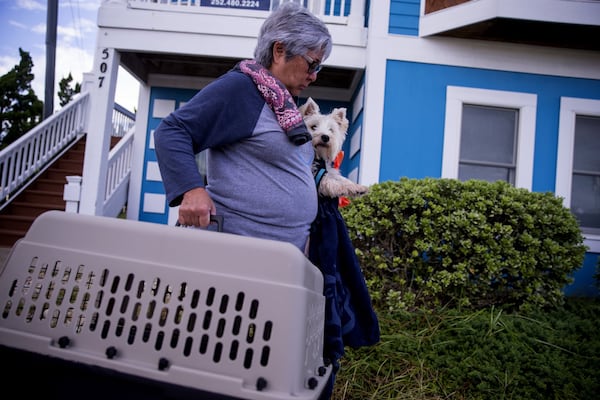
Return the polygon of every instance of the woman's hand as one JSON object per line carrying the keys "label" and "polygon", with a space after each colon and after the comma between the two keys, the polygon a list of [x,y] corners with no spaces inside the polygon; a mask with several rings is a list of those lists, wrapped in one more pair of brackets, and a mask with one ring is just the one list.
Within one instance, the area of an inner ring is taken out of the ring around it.
{"label": "woman's hand", "polygon": [[212,200],[204,188],[195,188],[185,193],[179,208],[179,213],[178,222],[184,226],[191,226],[205,228],[210,224],[210,215],[216,215],[216,209]]}

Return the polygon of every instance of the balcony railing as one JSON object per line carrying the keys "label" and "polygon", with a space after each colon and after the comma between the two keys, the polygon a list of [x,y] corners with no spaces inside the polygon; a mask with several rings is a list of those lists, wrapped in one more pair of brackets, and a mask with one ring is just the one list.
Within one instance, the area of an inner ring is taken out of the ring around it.
{"label": "balcony railing", "polygon": [[349,16],[354,15],[359,15],[364,16],[364,0],[354,0],[354,5],[352,0],[127,0],[128,6],[137,9],[146,9],[179,12],[193,12],[213,14],[221,14],[247,16],[253,13],[267,13],[275,9],[282,3],[291,1],[300,3],[310,10],[326,22],[331,23],[335,23],[346,24]]}

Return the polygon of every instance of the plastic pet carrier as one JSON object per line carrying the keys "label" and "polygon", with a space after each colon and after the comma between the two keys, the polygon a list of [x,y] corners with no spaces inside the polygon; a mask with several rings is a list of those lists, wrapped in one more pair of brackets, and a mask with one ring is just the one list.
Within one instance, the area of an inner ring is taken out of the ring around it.
{"label": "plastic pet carrier", "polygon": [[324,314],[323,278],[319,270],[295,247],[286,243],[195,229],[187,229],[151,223],[50,211],[38,217],[26,235],[14,245],[0,273],[0,359],[4,362],[3,387],[6,391],[12,384],[22,394],[42,393],[46,398],[109,399],[318,399],[331,373],[331,367],[324,365],[322,357]]}

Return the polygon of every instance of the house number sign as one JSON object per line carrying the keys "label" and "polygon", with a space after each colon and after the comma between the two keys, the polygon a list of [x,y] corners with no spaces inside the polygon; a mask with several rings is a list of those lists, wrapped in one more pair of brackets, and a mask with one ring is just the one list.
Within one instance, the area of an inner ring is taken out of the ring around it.
{"label": "house number sign", "polygon": [[104,81],[108,68],[108,60],[110,57],[110,53],[108,49],[104,48],[101,53],[99,69],[98,84],[98,88],[102,88]]}
{"label": "house number sign", "polygon": [[200,5],[202,6],[217,7],[228,8],[243,9],[262,10],[266,11],[270,10],[270,0],[201,0]]}

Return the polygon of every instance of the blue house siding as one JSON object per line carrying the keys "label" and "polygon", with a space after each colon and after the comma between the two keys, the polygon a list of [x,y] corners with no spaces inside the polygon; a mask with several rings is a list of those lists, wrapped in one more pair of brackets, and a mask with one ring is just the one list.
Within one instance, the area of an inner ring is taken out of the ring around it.
{"label": "blue house siding", "polygon": [[396,180],[404,176],[411,178],[441,177],[447,85],[528,93],[537,95],[538,99],[533,183],[532,191],[554,191],[557,150],[560,96],[593,99],[600,99],[600,81],[470,68],[389,60],[387,66],[380,172],[379,181]]}
{"label": "blue house siding", "polygon": [[565,288],[564,292],[566,296],[573,297],[596,297],[600,296],[600,292],[595,277],[597,265],[600,258],[600,254],[592,253],[587,253],[584,260],[582,267],[573,274],[574,281],[572,284]]}
{"label": "blue house siding", "polygon": [[418,36],[419,30],[420,4],[420,0],[392,0],[390,6],[389,26],[388,31],[391,34],[397,34],[414,36]]}

